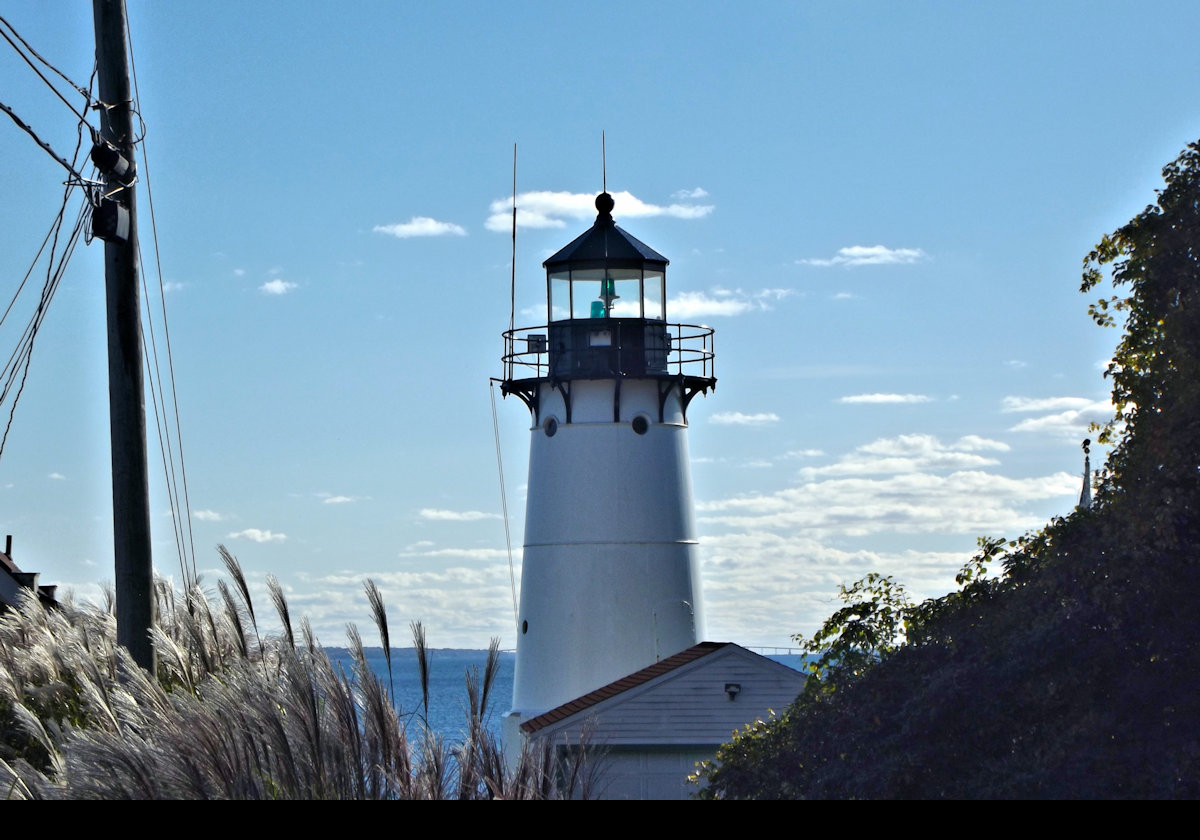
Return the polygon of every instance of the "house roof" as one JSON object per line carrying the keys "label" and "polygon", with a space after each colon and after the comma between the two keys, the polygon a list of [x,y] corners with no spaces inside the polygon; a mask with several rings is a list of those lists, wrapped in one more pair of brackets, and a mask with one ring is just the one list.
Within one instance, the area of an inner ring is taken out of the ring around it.
{"label": "house roof", "polygon": [[521,728],[526,734],[532,734],[543,728],[588,709],[603,701],[610,699],[726,647],[732,643],[701,642],[685,650],[559,706],[522,723]]}
{"label": "house roof", "polygon": [[0,568],[12,574],[16,574],[22,572],[6,553],[0,551]]}
{"label": "house roof", "polygon": [[7,606],[16,606],[21,589],[32,589],[44,605],[51,606],[57,605],[56,596],[57,585],[38,585],[39,573],[23,572],[11,558],[11,537],[9,537],[6,546],[8,550],[0,552],[0,612]]}

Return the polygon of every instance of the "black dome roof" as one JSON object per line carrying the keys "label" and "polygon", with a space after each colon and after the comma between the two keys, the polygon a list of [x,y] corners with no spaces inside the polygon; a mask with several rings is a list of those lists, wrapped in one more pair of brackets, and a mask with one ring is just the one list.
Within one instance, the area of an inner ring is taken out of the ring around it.
{"label": "black dome roof", "polygon": [[609,193],[601,193],[596,200],[598,215],[592,227],[545,261],[543,265],[548,271],[610,267],[615,268],[646,268],[664,270],[669,260],[625,231],[614,223],[611,213],[614,202]]}

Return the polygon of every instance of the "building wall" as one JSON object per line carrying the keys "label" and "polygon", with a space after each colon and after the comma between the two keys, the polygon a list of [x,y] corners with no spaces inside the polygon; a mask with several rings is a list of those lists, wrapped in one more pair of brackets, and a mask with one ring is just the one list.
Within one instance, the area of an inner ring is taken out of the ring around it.
{"label": "building wall", "polygon": [[[729,741],[735,732],[756,720],[769,718],[772,710],[782,713],[795,699],[803,687],[805,675],[735,645],[730,645],[538,730],[533,737],[549,738],[563,750],[574,751],[583,743],[592,772],[590,795],[618,799],[685,799],[699,789],[686,781],[698,761],[712,759],[718,746]],[[731,683],[739,687],[732,701],[726,688]]]}
{"label": "building wall", "polygon": [[[694,645],[704,633],[699,583],[699,550],[695,531],[686,430],[677,391],[668,396],[663,423],[659,423],[657,381],[635,379],[621,384],[619,422],[614,422],[615,383],[612,379],[571,381],[572,422],[568,424],[561,394],[544,384],[540,425],[532,427],[513,713],[528,719]],[[631,421],[638,416],[651,418],[643,434],[636,433]],[[555,418],[552,436],[545,424]]]}
{"label": "building wall", "polygon": [[687,781],[688,776],[694,773],[698,762],[712,758],[716,750],[711,745],[673,748],[618,748],[598,753],[592,761],[593,772],[588,793],[598,799],[648,800],[683,800],[691,798],[701,788]]}
{"label": "building wall", "polygon": [[[556,737],[575,743],[588,731],[591,742],[602,748],[666,744],[685,745],[706,744],[717,745],[729,741],[733,733],[754,720],[766,718],[771,710],[781,713],[794,701],[803,687],[805,675],[734,645],[730,645],[658,681],[630,690],[583,713],[546,728],[546,733],[553,731]],[[730,700],[725,688],[728,683],[740,685],[736,699]]]}

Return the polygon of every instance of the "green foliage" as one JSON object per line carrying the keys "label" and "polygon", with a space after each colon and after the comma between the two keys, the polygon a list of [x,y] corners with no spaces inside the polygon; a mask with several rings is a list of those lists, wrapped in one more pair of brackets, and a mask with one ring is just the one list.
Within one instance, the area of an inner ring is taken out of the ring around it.
{"label": "green foliage", "polygon": [[903,640],[908,614],[912,607],[903,586],[891,577],[871,573],[849,587],[839,586],[839,598],[845,605],[826,620],[811,639],[799,634],[792,637],[804,653],[817,656],[809,665],[810,676],[805,685],[805,693],[811,695],[835,690],[837,680],[856,679],[869,667],[892,652]]}
{"label": "green foliage", "polygon": [[695,773],[689,776],[689,781],[702,787],[694,794],[694,798],[705,800],[724,798],[754,798],[754,792],[771,789],[777,792],[776,798],[790,798],[785,788],[779,788],[780,780],[777,768],[780,762],[789,760],[787,747],[791,726],[791,717],[786,715],[755,721],[734,734],[733,739],[719,749],[716,760],[699,762]]}
{"label": "green foliage", "polygon": [[1100,441],[1112,445],[1090,510],[1078,510],[1014,541],[981,537],[977,554],[958,575],[959,591],[909,607],[892,579],[871,575],[841,593],[846,603],[805,646],[822,651],[818,689],[806,691],[781,719],[743,730],[702,772],[708,798],[951,797],[1197,797],[1200,791],[1200,622],[1200,420],[1200,143],[1193,143],[1163,172],[1166,183],[1155,204],[1103,239],[1085,259],[1082,290],[1089,293],[1108,276],[1118,293],[1088,307],[1096,323],[1124,330],[1106,375],[1112,380],[1115,417],[1101,429]]}
{"label": "green foliage", "polygon": [[1118,442],[1108,461],[1099,497],[1110,501],[1132,494],[1136,503],[1148,501],[1147,493],[1166,506],[1143,524],[1159,536],[1173,528],[1180,517],[1189,518],[1195,513],[1179,507],[1187,492],[1195,489],[1200,420],[1196,410],[1200,397],[1200,233],[1200,143],[1194,143],[1162,171],[1167,186],[1158,192],[1158,201],[1121,228],[1106,237],[1084,258],[1081,291],[1093,290],[1109,271],[1113,286],[1126,294],[1101,300],[1091,310],[1099,323],[1112,323],[1111,317],[1105,317],[1109,306],[1125,315],[1124,330],[1105,375],[1111,379],[1115,417],[1101,431],[1100,442]]}

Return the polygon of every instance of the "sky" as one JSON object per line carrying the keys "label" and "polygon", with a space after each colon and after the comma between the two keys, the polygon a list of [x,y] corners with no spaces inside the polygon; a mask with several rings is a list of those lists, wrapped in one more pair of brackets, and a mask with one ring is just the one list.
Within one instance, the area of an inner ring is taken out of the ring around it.
{"label": "sky", "polygon": [[[1074,508],[1088,423],[1112,416],[1103,372],[1119,333],[1092,325],[1079,284],[1081,261],[1095,243],[1153,201],[1162,167],[1200,134],[1199,6],[1193,3],[685,3],[129,2],[130,24],[147,161],[139,191],[146,282],[165,296],[197,566],[210,589],[221,576],[218,543],[241,559],[264,612],[269,573],[327,644],[342,644],[347,621],[371,634],[364,579],[380,585],[395,628],[421,619],[433,647],[515,646],[515,617],[495,446],[499,440],[518,585],[530,422],[525,406],[492,390],[509,316],[513,143],[517,145],[516,325],[545,321],[545,259],[590,226],[602,180],[601,131],[616,223],[667,257],[668,319],[715,327],[717,390],[691,404],[689,436],[709,640],[787,647],[794,633],[811,634],[838,605],[837,592],[871,570],[895,576],[915,599],[945,594],[982,535],[1014,537]],[[14,537],[13,560],[79,598],[96,599],[113,576],[102,248],[80,243],[45,316],[0,462],[0,530]],[[65,171],[10,120],[0,118],[0,286],[13,296],[63,200]],[[88,4],[0,1],[0,15],[70,79],[86,86],[94,58]],[[63,157],[74,151],[78,119],[4,42],[0,47],[0,98]],[[180,580],[171,508],[151,419],[151,503],[156,569]],[[44,260],[0,329],[0,352],[15,348],[45,276]]]}

